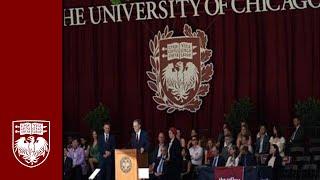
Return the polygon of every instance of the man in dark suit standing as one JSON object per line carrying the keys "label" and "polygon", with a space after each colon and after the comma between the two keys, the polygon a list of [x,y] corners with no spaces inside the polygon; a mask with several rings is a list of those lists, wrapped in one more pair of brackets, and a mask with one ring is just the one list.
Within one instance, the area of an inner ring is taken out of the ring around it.
{"label": "man in dark suit standing", "polygon": [[136,150],[141,153],[148,152],[149,148],[149,140],[147,132],[141,129],[141,120],[139,119],[137,119],[133,121],[133,127],[134,131],[131,135],[130,142],[130,148],[138,149]]}
{"label": "man in dark suit standing", "polygon": [[301,126],[301,122],[299,118],[295,117],[293,120],[293,124],[295,128],[295,129],[292,135],[291,136],[290,140],[289,142],[291,146],[303,146],[304,144],[304,131],[302,127]]}
{"label": "man in dark suit standing", "polygon": [[220,147],[214,146],[213,145],[212,152],[214,157],[211,163],[211,167],[224,167],[225,165],[225,161],[224,157],[220,155],[219,148]]}
{"label": "man in dark suit standing", "polygon": [[100,155],[100,166],[101,170],[100,177],[101,180],[110,180],[114,179],[114,152],[116,145],[115,137],[111,134],[110,135],[110,130],[111,126],[110,123],[106,122],[108,123],[104,123],[103,128],[104,132],[103,134],[99,136],[98,143]]}

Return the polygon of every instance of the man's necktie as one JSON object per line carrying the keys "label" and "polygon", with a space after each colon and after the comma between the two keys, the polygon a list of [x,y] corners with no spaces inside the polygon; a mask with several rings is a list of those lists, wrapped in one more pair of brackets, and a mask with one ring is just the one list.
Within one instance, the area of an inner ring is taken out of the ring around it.
{"label": "man's necktie", "polygon": [[217,157],[215,157],[212,164],[213,167],[217,167],[216,166]]}
{"label": "man's necktie", "polygon": [[247,155],[245,155],[244,158],[244,166],[247,166]]}
{"label": "man's necktie", "polygon": [[110,135],[106,134],[105,142],[108,142],[108,138],[110,138],[108,136]]}
{"label": "man's necktie", "polygon": [[163,167],[164,161],[162,157],[157,168],[157,173],[162,173],[163,169]]}

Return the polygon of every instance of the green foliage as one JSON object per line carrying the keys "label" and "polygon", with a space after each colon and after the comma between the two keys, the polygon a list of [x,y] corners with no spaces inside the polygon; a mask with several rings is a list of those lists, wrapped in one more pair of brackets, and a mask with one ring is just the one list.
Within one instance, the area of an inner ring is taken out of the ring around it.
{"label": "green foliage", "polygon": [[231,127],[234,132],[238,131],[240,128],[240,121],[245,121],[246,123],[254,109],[255,109],[253,102],[247,97],[243,98],[242,98],[232,104],[230,112],[226,116],[226,121]]}
{"label": "green foliage", "polygon": [[85,117],[84,119],[88,124],[92,131],[93,130],[99,131],[101,130],[104,123],[110,120],[109,112],[108,108],[101,103],[99,103],[99,105],[94,109],[89,112],[88,113]]}
{"label": "green foliage", "polygon": [[320,126],[320,100],[312,97],[310,97],[306,100],[301,102],[302,101],[298,101],[295,105],[295,113],[300,119],[301,117],[302,123],[306,126]]}
{"label": "green foliage", "polygon": [[111,0],[111,3],[114,5],[121,4],[122,2],[122,0]]}

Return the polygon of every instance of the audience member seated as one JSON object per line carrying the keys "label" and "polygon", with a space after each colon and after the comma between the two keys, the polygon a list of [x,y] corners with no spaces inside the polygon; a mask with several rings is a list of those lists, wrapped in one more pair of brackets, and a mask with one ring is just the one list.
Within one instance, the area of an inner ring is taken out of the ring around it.
{"label": "audience member seated", "polygon": [[248,125],[246,121],[246,119],[245,121],[244,119],[240,121],[240,127],[245,126],[249,127],[248,126]]}
{"label": "audience member seated", "polygon": [[223,156],[220,155],[219,148],[217,146],[213,146],[213,156],[214,156],[212,161],[211,163],[211,167],[224,167],[225,165],[225,158],[224,160]]}
{"label": "audience member seated", "polygon": [[187,148],[186,142],[184,138],[182,138],[181,137],[180,142],[182,148]]}
{"label": "audience member seated", "polygon": [[71,158],[67,156],[68,152],[68,151],[65,147],[64,149],[64,158],[63,163],[64,161],[63,166],[63,179],[66,180],[71,180],[72,172],[72,170],[73,162]]}
{"label": "audience member seated", "polygon": [[193,136],[197,136],[198,134],[196,130],[194,129],[192,129],[191,132],[190,136],[190,140],[188,141],[187,148],[189,149],[192,145],[192,138]]}
{"label": "audience member seated", "polygon": [[301,126],[301,122],[299,118],[295,117],[293,120],[293,124],[295,129],[291,136],[289,143],[290,147],[295,146],[303,146],[304,144],[304,131],[302,127]]}
{"label": "audience member seated", "polygon": [[249,145],[250,137],[248,135],[244,135],[241,137],[240,150],[242,146],[246,146],[247,147],[249,152],[252,153],[253,153],[253,149],[251,145],[250,143]]}
{"label": "audience member seated", "polygon": [[177,128],[177,133],[176,137],[180,142],[181,138],[181,130]]}
{"label": "audience member seated", "polygon": [[207,140],[206,136],[202,135],[202,137],[201,135],[198,143],[200,146],[201,147],[204,149],[206,148],[207,144]]}
{"label": "audience member seated", "polygon": [[161,148],[165,146],[165,136],[163,132],[160,132],[158,135],[158,143],[155,148],[153,152],[152,153],[151,159],[149,161],[152,163],[158,158],[161,156]]}
{"label": "audience member seated", "polygon": [[190,177],[192,177],[191,170],[192,166],[190,156],[188,149],[184,148],[183,147],[181,152],[182,158],[182,164],[181,179],[184,180],[189,180],[193,179]]}
{"label": "audience member seated", "polygon": [[69,136],[65,139],[67,139],[66,142],[66,147],[67,149],[72,148],[72,143],[73,137],[71,136]]}
{"label": "audience member seated", "polygon": [[[232,138],[232,135],[230,127],[226,125],[224,125],[223,134],[221,134],[218,136],[218,140],[216,145],[220,148],[221,151],[224,146],[225,136],[231,136]],[[231,143],[233,143],[232,141]]]}
{"label": "audience member seated", "polygon": [[[86,138],[83,136],[84,137],[80,137],[80,147],[84,149],[85,157],[85,163],[81,165],[82,171],[83,176],[86,176],[88,173],[89,168],[87,164],[88,164],[89,154],[89,146]],[[87,178],[85,177],[84,177],[85,179]]]}
{"label": "audience member seated", "polygon": [[192,145],[189,149],[192,165],[193,167],[196,166],[202,165],[203,155],[203,148],[197,143],[199,143],[197,137],[198,136],[193,136],[192,139]]}
{"label": "audience member seated", "polygon": [[181,130],[179,129],[177,129],[177,137],[176,138],[180,141],[181,145],[181,147],[186,147],[186,141],[182,136]]}
{"label": "audience member seated", "polygon": [[212,139],[208,139],[205,151],[205,159],[204,163],[206,164],[210,164],[211,160],[212,162],[213,155],[212,151],[214,144],[213,140]]}
{"label": "audience member seated", "polygon": [[85,162],[85,154],[83,148],[80,147],[78,139],[73,139],[72,144],[72,148],[68,149],[68,151],[67,156],[72,159],[72,169],[71,174],[72,180],[81,180],[82,178],[82,167],[81,167]]}
{"label": "audience member seated", "polygon": [[279,149],[277,145],[276,144],[272,144],[270,147],[270,153],[267,159],[267,165],[271,167],[272,167],[273,171],[273,179],[278,179],[279,176],[282,168],[282,158],[279,153]]}
{"label": "audience member seated", "polygon": [[255,166],[256,164],[256,160],[254,155],[248,150],[248,146],[243,145],[240,149],[239,160],[239,161],[238,165],[241,166]]}
{"label": "audience member seated", "polygon": [[228,158],[225,166],[228,167],[234,167],[238,166],[239,160],[238,153],[239,155],[238,148],[236,145],[232,145],[229,149],[229,156]]}
{"label": "audience member seated", "polygon": [[91,146],[89,146],[89,160],[88,160],[91,170],[92,173],[95,169],[95,165],[98,165],[99,163],[99,153],[98,140],[98,136],[96,131],[92,131],[92,138],[93,140]]}
{"label": "audience member seated", "polygon": [[248,143],[246,144],[251,145],[251,134],[249,130],[247,125],[245,124],[246,125],[241,126],[241,130],[238,135],[237,137],[236,144],[238,147],[239,148],[240,148],[242,140],[243,135],[244,136],[248,136]]}
{"label": "audience member seated", "polygon": [[269,137],[266,131],[266,129],[265,125],[262,125],[261,124],[260,129],[258,133],[256,138],[255,153],[258,154],[268,154],[269,152]]}
{"label": "audience member seated", "polygon": [[272,136],[271,136],[269,141],[270,143],[270,145],[275,144],[278,146],[280,155],[282,158],[286,155],[284,154],[285,144],[285,138],[283,137],[280,129],[279,126],[274,125],[273,127],[273,131]]}
{"label": "audience member seated", "polygon": [[229,153],[229,149],[232,145],[232,137],[230,135],[226,135],[224,141],[223,147],[221,153],[221,155],[225,158],[223,159],[228,159]]}
{"label": "audience member seated", "polygon": [[160,156],[156,158],[155,162],[153,164],[153,175],[151,175],[151,179],[162,180],[163,180],[167,178],[167,160],[166,162],[168,151],[166,146],[163,146],[160,148],[161,154]]}

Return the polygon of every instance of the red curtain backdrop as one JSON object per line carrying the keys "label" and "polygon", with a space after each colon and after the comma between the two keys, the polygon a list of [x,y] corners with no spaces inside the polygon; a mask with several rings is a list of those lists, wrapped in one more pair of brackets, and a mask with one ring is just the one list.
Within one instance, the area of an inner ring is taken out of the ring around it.
{"label": "red curtain backdrop", "polygon": [[[211,17],[206,15],[181,19],[153,20],[141,22],[136,21],[95,25],[64,27],[63,32],[63,112],[64,132],[74,131],[88,134],[89,130],[83,119],[87,112],[102,101],[110,110],[113,130],[118,136],[118,141],[125,143],[132,128],[131,121],[136,118],[142,118],[144,128],[154,137],[160,131],[166,131],[171,125],[181,128],[184,135],[188,135],[192,128],[200,129],[204,135],[215,138],[222,126],[224,114],[229,112],[231,104],[238,98],[249,97],[255,102],[256,110],[251,120],[251,129],[257,129],[256,125],[260,122],[277,123],[286,128],[291,122],[294,103],[310,96],[320,98],[320,29],[319,25],[320,11],[315,9],[245,14],[236,14],[228,11],[226,15]],[[149,41],[159,30],[163,31],[166,25],[175,31],[175,35],[181,35],[184,23],[190,24],[194,31],[196,28],[204,30],[208,36],[208,48],[213,50],[214,76],[210,83],[210,92],[203,100],[202,106],[196,113],[184,112],[177,112],[170,114],[156,109],[156,104],[152,99],[153,93],[147,85],[148,78],[145,72],[151,69],[149,61],[150,52],[148,46]]]}

